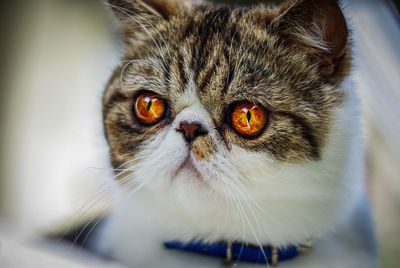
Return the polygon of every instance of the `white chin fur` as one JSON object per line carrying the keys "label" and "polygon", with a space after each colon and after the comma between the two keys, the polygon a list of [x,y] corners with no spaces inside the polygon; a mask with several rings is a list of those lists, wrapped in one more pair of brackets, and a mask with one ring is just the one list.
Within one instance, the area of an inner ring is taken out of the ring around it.
{"label": "white chin fur", "polygon": [[[254,243],[281,245],[302,242],[306,239],[322,235],[331,230],[347,218],[361,190],[362,158],[361,138],[356,95],[349,89],[344,105],[336,110],[331,133],[320,160],[295,164],[279,163],[262,153],[248,152],[234,145],[229,153],[223,145],[219,147],[216,154],[209,161],[199,162],[193,161],[197,171],[186,168],[177,173],[178,169],[187,158],[189,152],[183,139],[172,125],[169,130],[165,130],[147,144],[140,153],[138,162],[131,167],[138,183],[144,186],[132,195],[129,191],[121,190],[111,221],[109,234],[119,240],[118,244],[129,244],[128,240],[151,239],[161,242],[170,239],[190,240],[197,238],[210,241],[225,240],[236,240]],[[201,107],[196,106],[198,110],[190,111],[205,123],[210,122]],[[139,233],[136,228],[143,230]]]}

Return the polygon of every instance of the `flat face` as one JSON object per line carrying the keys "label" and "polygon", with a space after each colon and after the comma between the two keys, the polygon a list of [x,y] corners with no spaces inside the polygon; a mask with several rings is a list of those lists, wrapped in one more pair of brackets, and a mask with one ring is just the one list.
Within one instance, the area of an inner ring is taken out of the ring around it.
{"label": "flat face", "polygon": [[[324,154],[328,149],[336,110],[343,105],[345,94],[338,86],[348,72],[350,55],[347,45],[340,59],[329,59],[329,53],[319,51],[321,44],[316,41],[314,46],[307,47],[313,42],[312,36],[305,36],[307,31],[289,32],[304,26],[291,20],[293,4],[271,9],[261,5],[251,8],[235,8],[202,4],[179,9],[175,13],[152,16],[141,9],[125,19],[123,28],[125,32],[125,52],[121,67],[116,69],[106,89],[104,96],[104,124],[114,168],[123,171],[116,174],[122,183],[137,184],[156,192],[162,191],[170,201],[188,198],[200,200],[212,198],[223,199],[229,195],[243,200],[248,193],[253,197],[262,196],[275,199],[268,206],[278,201],[301,213],[295,191],[312,187],[317,175],[314,171],[326,165]],[[310,191],[312,197],[305,194],[305,202],[331,202],[322,198],[324,191],[317,186],[318,190]],[[176,206],[176,213],[192,213],[202,215],[191,208]],[[235,187],[244,189],[247,194],[236,194]],[[279,187],[280,172],[286,188]],[[326,65],[332,62],[337,64],[327,71]],[[168,12],[167,8],[154,7],[158,11]],[[303,27],[312,27],[308,23]]]}
{"label": "flat face", "polygon": [[[343,99],[343,92],[333,88],[332,82],[318,74],[319,70],[308,58],[307,54],[295,43],[275,30],[269,28],[272,20],[277,16],[276,11],[258,8],[250,9],[230,9],[226,7],[198,7],[189,14],[183,13],[171,18],[166,22],[159,22],[139,32],[133,41],[127,45],[127,50],[122,69],[117,70],[106,93],[105,104],[106,122],[113,134],[122,136],[117,139],[121,142],[128,138],[121,151],[134,151],[139,143],[157,133],[161,126],[146,128],[132,123],[130,111],[134,96],[140,89],[156,93],[168,102],[170,111],[166,121],[172,122],[177,114],[187,105],[182,97],[185,93],[190,91],[207,111],[222,139],[251,151],[264,151],[267,155],[283,161],[300,161],[317,158],[329,128],[330,115],[334,107],[340,104]],[[270,123],[267,129],[255,139],[245,139],[236,133],[232,133],[232,128],[227,121],[227,111],[231,105],[243,101],[259,105],[270,113]],[[120,132],[115,124],[115,117],[123,124]],[[136,135],[125,135],[128,128],[132,128]],[[116,105],[116,99],[125,106]],[[138,27],[133,22],[132,31]],[[113,155],[118,158],[116,151]]]}

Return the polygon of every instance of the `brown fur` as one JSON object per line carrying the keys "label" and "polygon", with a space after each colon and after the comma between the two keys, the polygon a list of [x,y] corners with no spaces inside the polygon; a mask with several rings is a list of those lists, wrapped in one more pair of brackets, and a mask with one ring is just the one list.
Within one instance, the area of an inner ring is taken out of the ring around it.
{"label": "brown fur", "polygon": [[[104,95],[104,124],[114,167],[130,160],[143,143],[170,123],[183,107],[178,105],[180,98],[191,78],[195,82],[198,98],[212,117],[216,130],[227,145],[235,144],[249,150],[267,153],[279,161],[317,161],[326,141],[331,125],[333,110],[344,101],[344,93],[338,86],[349,72],[351,56],[346,24],[336,41],[331,42],[318,35],[313,27],[320,26],[324,18],[315,10],[328,6],[337,17],[341,14],[336,1],[325,0],[315,1],[310,0],[289,2],[281,7],[268,7],[264,5],[245,7],[216,6],[207,3],[179,5],[174,2],[179,8],[161,8],[159,1],[149,9],[145,8],[153,2],[146,0],[146,6],[135,0],[110,0],[113,5],[125,8],[121,14],[121,9],[113,8],[123,24],[125,36],[125,49],[121,67],[117,68],[110,80]],[[231,104],[246,100],[260,104],[269,111],[269,123],[264,132],[256,139],[247,139],[240,136],[230,127],[227,117]],[[150,90],[159,94],[168,101],[169,112],[159,125],[144,127],[135,120],[131,110],[133,98],[139,90]],[[206,135],[193,144],[192,151],[198,160],[208,160],[216,150]],[[304,22],[305,14],[309,19]]]}
{"label": "brown fur", "polygon": [[214,153],[215,151],[215,145],[209,137],[210,136],[204,136],[197,138],[192,145],[192,151],[196,159],[196,160],[200,161],[205,160],[209,160]]}

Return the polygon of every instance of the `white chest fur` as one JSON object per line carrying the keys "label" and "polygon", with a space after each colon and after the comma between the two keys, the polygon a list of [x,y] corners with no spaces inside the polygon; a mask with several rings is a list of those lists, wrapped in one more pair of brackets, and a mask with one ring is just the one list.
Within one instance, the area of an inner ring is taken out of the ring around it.
{"label": "white chest fur", "polygon": [[[113,217],[103,226],[102,235],[96,246],[102,254],[108,254],[129,267],[221,267],[222,259],[180,251],[165,249],[162,244],[166,236],[163,232],[167,229],[163,220],[152,215],[141,215],[133,222],[119,222]],[[334,268],[345,267],[360,268],[377,267],[376,252],[371,219],[366,201],[361,198],[351,216],[335,230],[319,238],[315,239],[312,250],[291,260],[278,263],[279,267],[287,268],[310,267],[319,267]],[[236,267],[262,267],[262,265],[257,265],[237,262]],[[141,208],[131,205],[132,212],[140,212]]]}

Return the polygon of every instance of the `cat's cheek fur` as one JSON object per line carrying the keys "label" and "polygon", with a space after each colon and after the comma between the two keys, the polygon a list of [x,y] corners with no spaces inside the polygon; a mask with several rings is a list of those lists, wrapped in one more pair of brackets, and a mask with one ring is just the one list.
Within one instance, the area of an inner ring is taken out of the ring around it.
{"label": "cat's cheek fur", "polygon": [[[346,99],[343,105],[337,108],[334,114],[334,118],[327,144],[322,151],[321,159],[304,163],[291,164],[265,160],[265,156],[243,152],[241,149],[233,150],[232,160],[241,174],[245,174],[248,179],[248,191],[261,209],[254,208],[264,227],[263,231],[267,241],[278,245],[303,241],[307,237],[318,236],[332,230],[347,218],[363,191],[362,187],[363,163],[362,140],[359,121],[358,101],[353,90],[346,90]],[[345,89],[351,87],[348,82],[344,84]]]}

